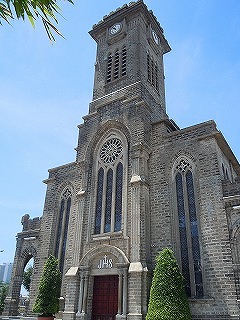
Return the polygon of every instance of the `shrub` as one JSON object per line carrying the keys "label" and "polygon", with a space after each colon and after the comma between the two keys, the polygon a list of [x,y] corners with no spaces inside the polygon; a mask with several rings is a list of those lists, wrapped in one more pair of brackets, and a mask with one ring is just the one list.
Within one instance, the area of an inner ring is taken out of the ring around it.
{"label": "shrub", "polygon": [[8,284],[2,283],[1,281],[0,286],[0,314],[2,314],[2,311],[3,313],[5,303],[4,302],[8,292],[8,286],[9,288]]}
{"label": "shrub", "polygon": [[44,266],[43,273],[40,280],[39,288],[39,292],[33,307],[33,312],[41,314],[41,316],[52,316],[59,311],[59,299],[61,291],[61,273],[58,268],[58,260],[54,256],[50,255]]}
{"label": "shrub", "polygon": [[185,291],[183,278],[181,274],[176,260],[171,249],[165,248],[159,254],[157,258],[157,263],[154,272],[150,293],[150,297],[147,316],[145,320],[190,320],[191,318],[190,310],[187,297]]}

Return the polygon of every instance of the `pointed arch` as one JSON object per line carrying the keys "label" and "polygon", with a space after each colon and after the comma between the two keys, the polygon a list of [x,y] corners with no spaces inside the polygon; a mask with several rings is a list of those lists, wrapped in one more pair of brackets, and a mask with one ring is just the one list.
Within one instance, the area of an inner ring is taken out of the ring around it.
{"label": "pointed arch", "polygon": [[230,235],[232,251],[233,261],[233,267],[235,280],[236,288],[236,292],[238,300],[240,297],[240,219],[239,219],[233,224],[232,229]]}
{"label": "pointed arch", "polygon": [[[128,145],[126,137],[121,131],[114,129],[110,129],[103,134],[101,139],[98,142],[93,153],[94,162],[96,163],[93,175],[95,177],[92,181],[93,185],[91,189],[93,190],[94,205],[92,207],[91,212],[95,214],[92,219],[92,234],[94,235],[105,234],[123,231],[124,227],[125,217],[124,212],[126,212],[126,197],[125,195],[127,187],[127,163]],[[126,185],[126,189],[122,187]]]}
{"label": "pointed arch", "polygon": [[57,227],[56,231],[55,248],[55,255],[56,257],[59,261],[59,268],[62,273],[64,268],[64,263],[66,251],[67,239],[69,222],[71,209],[72,199],[72,188],[68,186],[65,186],[60,195],[59,203],[60,201],[58,212]]}
{"label": "pointed arch", "polygon": [[203,297],[203,284],[202,267],[200,246],[198,217],[197,216],[196,190],[194,182],[194,176],[195,166],[194,162],[185,155],[181,154],[176,157],[174,163],[172,170],[173,183],[175,192],[176,214],[175,213],[176,227],[176,243],[180,243],[177,249],[179,253],[179,259],[181,263],[182,272],[185,280],[185,284],[186,292],[189,297]]}
{"label": "pointed arch", "polygon": [[122,250],[117,247],[110,245],[101,245],[101,246],[94,248],[90,249],[83,257],[80,262],[80,268],[82,267],[86,268],[91,267],[93,262],[99,255],[110,254],[116,257],[116,261],[119,266],[128,266],[130,263],[128,259]]}

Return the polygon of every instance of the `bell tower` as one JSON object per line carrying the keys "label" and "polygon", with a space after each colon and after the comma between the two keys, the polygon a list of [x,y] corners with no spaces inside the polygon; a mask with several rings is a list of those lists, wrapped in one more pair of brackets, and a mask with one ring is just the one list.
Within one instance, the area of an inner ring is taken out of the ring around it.
{"label": "bell tower", "polygon": [[90,34],[97,43],[97,48],[93,94],[93,101],[90,105],[90,113],[96,111],[97,106],[96,102],[106,97],[115,93],[120,98],[126,95],[129,97],[129,91],[133,95],[140,94],[151,108],[154,120],[160,120],[166,117],[164,76],[163,59],[163,55],[171,50],[167,41],[164,36],[163,30],[151,10],[150,12],[144,2],[140,0],[124,6],[104,17],[103,20],[94,25]]}

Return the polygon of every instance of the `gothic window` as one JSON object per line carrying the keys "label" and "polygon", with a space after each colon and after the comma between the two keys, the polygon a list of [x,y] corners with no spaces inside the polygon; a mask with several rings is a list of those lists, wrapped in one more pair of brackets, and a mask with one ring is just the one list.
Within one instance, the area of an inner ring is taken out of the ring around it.
{"label": "gothic window", "polygon": [[[233,260],[233,266],[234,274],[236,289],[237,298],[239,301],[240,297],[240,229],[239,224],[240,226],[240,221],[238,220],[237,220],[234,226],[234,227],[231,239],[231,243]],[[240,213],[239,211],[238,214]]]}
{"label": "gothic window", "polygon": [[123,179],[123,145],[121,140],[116,137],[112,137],[107,139],[100,149],[97,173],[97,183],[95,209],[95,222],[94,233],[97,234],[121,231],[122,225],[122,201]]}
{"label": "gothic window", "polygon": [[104,172],[103,168],[100,168],[98,172],[97,192],[97,194],[96,210],[95,217],[95,234],[99,234],[101,230],[102,209],[103,195],[103,188],[104,176]]}
{"label": "gothic window", "polygon": [[109,53],[107,60],[107,77],[106,81],[109,82],[110,82],[119,78],[126,75],[126,71],[127,55],[126,48],[125,46],[121,49],[123,50],[116,49],[115,54]]}
{"label": "gothic window", "polygon": [[185,281],[186,294],[190,297],[203,297],[203,284],[202,275],[201,258],[199,238],[198,227],[195,192],[194,187],[192,168],[186,160],[181,160],[177,167],[177,172],[175,178],[177,203],[178,225],[180,248],[180,252],[182,271]]}
{"label": "gothic window", "polygon": [[107,172],[107,176],[106,193],[106,198],[105,213],[104,232],[110,232],[111,230],[111,216],[112,202],[112,198],[113,180],[113,170],[110,168]]}
{"label": "gothic window", "polygon": [[116,173],[116,187],[115,206],[115,227],[114,231],[120,231],[121,229],[122,210],[122,195],[123,177],[123,166],[121,162],[119,164],[118,162]]}
{"label": "gothic window", "polygon": [[61,198],[59,213],[58,220],[57,230],[56,234],[55,255],[58,258],[60,271],[63,272],[65,255],[66,252],[66,248],[68,229],[70,215],[71,203],[71,193],[69,189],[66,189],[63,194]]}
{"label": "gothic window", "polygon": [[151,85],[158,91],[159,91],[159,73],[157,64],[155,63],[153,59],[150,55],[151,54],[147,53],[147,70],[148,80]]}

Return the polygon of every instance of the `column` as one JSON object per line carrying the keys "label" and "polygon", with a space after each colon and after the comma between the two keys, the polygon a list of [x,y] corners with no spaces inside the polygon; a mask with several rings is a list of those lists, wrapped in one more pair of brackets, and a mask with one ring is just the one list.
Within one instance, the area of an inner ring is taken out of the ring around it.
{"label": "column", "polygon": [[73,265],[75,266],[79,265],[79,260],[82,243],[82,230],[83,222],[82,224],[84,207],[85,199],[85,192],[84,190],[80,190],[77,194],[78,200],[78,215],[76,218],[75,231],[74,248]]}
{"label": "column", "polygon": [[123,275],[121,269],[119,272],[118,292],[118,315],[121,315],[122,313],[122,304],[123,292],[122,287],[123,289]]}
{"label": "column", "polygon": [[122,308],[123,306],[123,316],[126,317],[127,313],[127,298],[128,294],[127,289],[128,291],[127,287],[128,279],[128,269],[126,268],[124,269],[123,280],[123,300],[122,298],[123,303]]}
{"label": "column", "polygon": [[84,275],[84,284],[83,297],[82,312],[83,314],[87,314],[87,303],[88,291],[89,277],[89,273],[87,270]]}
{"label": "column", "polygon": [[71,267],[66,274],[66,284],[67,282],[65,301],[65,309],[63,312],[63,320],[75,320],[76,313],[75,311],[77,307],[77,302],[75,297],[76,293],[79,289],[79,278],[78,267]]}
{"label": "column", "polygon": [[78,312],[76,314],[76,318],[79,318],[82,310],[83,298],[84,281],[84,278],[82,274],[80,276],[80,285],[79,292],[78,307]]}
{"label": "column", "polygon": [[[130,256],[131,260],[131,264],[141,262],[146,259],[146,243],[145,239],[146,233],[146,226],[147,226],[149,217],[146,214],[146,203],[145,188],[149,188],[148,185],[148,162],[150,150],[146,145],[139,143],[138,145],[134,145],[131,150],[132,170],[132,176],[130,181],[131,187],[131,252]],[[140,256],[140,248],[143,248],[144,247],[143,254],[144,255]]]}
{"label": "column", "polygon": [[118,274],[119,274],[118,293],[118,312],[116,316],[116,320],[125,320],[127,316],[127,293],[128,273],[128,265],[124,265],[126,264],[119,266]]}

